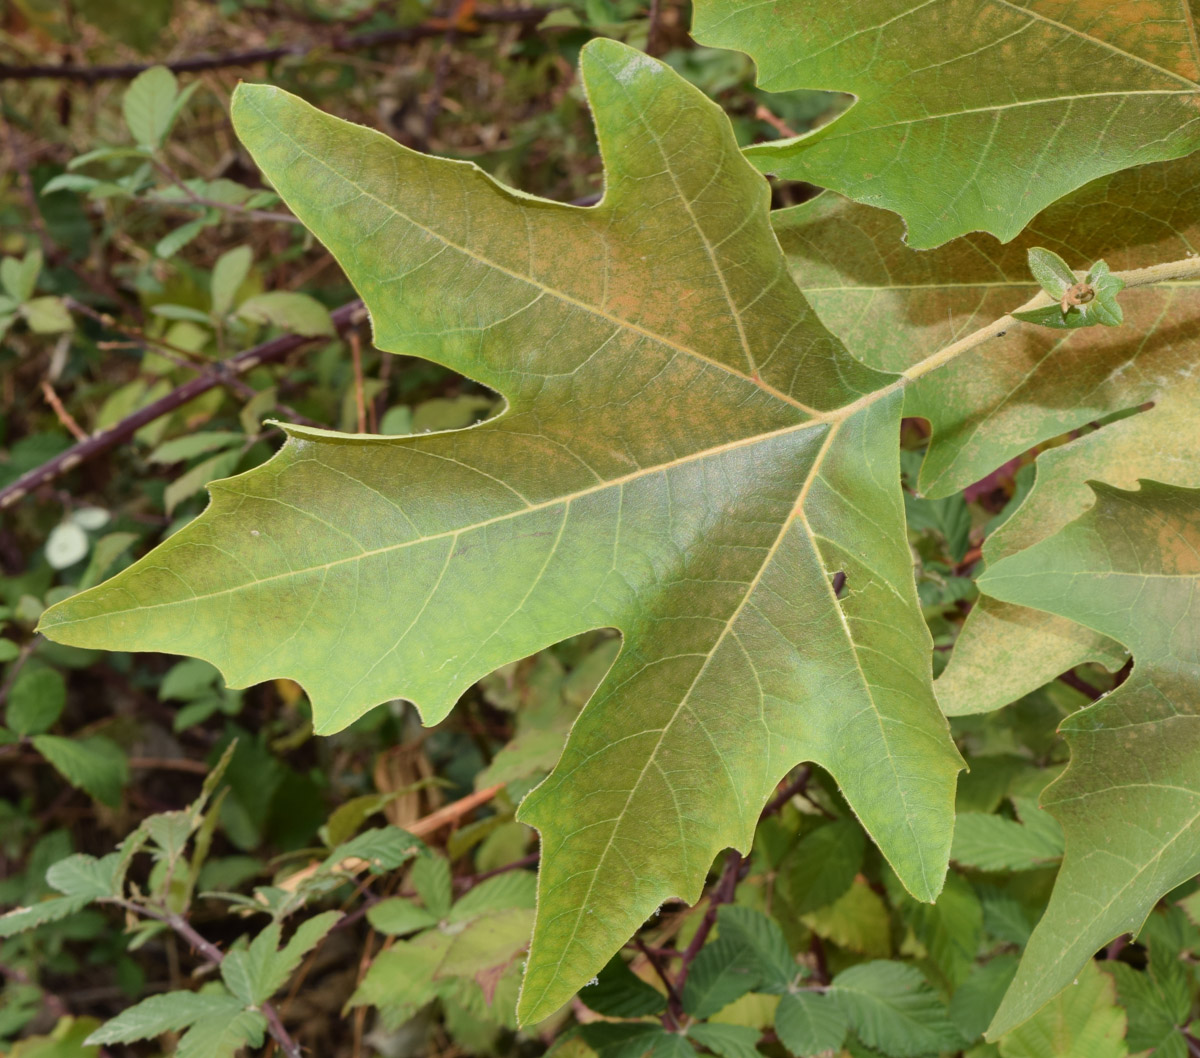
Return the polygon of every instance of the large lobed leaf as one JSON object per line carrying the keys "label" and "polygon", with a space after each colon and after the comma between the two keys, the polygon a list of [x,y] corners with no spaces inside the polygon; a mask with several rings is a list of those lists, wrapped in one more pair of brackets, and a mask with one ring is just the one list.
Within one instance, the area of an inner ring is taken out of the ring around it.
{"label": "large lobed leaf", "polygon": [[[1183,735],[1196,704],[1195,659],[1173,667],[1170,681],[1146,672],[1157,656],[1185,656],[1200,614],[1181,615],[1146,593],[1144,615],[1129,616],[1108,574],[1090,582],[1101,566],[1074,566],[1070,586],[1047,575],[1070,559],[1075,519],[1104,518],[1114,503],[1087,513],[1096,500],[1088,478],[1129,491],[1141,476],[1180,486],[1200,486],[1200,436],[1195,427],[1200,339],[1200,284],[1180,280],[1122,293],[1127,326],[1068,335],[1018,325],[923,376],[907,390],[906,413],[926,416],[934,429],[921,483],[931,495],[949,495],[1035,444],[1076,429],[1081,435],[1038,456],[1035,485],[1017,512],[988,538],[983,554],[995,570],[979,580],[983,594],[959,637],[949,666],[936,685],[945,711],[952,714],[996,709],[1086,659],[1117,665],[1127,647],[1135,652],[1135,677],[1118,693],[1067,722],[1073,762],[1065,778],[1049,790],[1047,805],[1067,830],[1067,856],[1056,895],[1037,932],[993,1034],[1019,1023],[1067,983],[1096,949],[1124,930],[1136,930],[1155,900],[1200,867],[1185,859],[1197,764]],[[774,218],[794,275],[826,323],[866,362],[895,371],[993,320],[1035,292],[1023,260],[1028,246],[1047,245],[1081,268],[1102,255],[1122,270],[1189,256],[1200,240],[1200,159],[1190,158],[1107,176],[1047,210],[1009,247],[978,234],[923,255],[899,245],[899,221],[829,194]],[[994,579],[1026,562],[1038,565],[1025,581]],[[1113,534],[1143,518],[1127,505],[1125,519],[1105,521]],[[1089,432],[1088,423],[1140,407],[1144,410]],[[1146,540],[1142,552],[1148,570],[1161,543]],[[1137,500],[1143,508],[1161,493]]]}
{"label": "large lobed leaf", "polygon": [[832,188],[863,203],[895,210],[905,218],[912,247],[929,248],[976,229],[1013,239],[1038,211],[1090,180],[1135,164],[1180,157],[1200,147],[1200,61],[1194,0],[1085,0],[863,0],[831,4],[822,0],[697,0],[694,33],[701,43],[747,51],[757,62],[762,87],[775,91],[808,88],[853,92],[858,101],[841,117],[805,136],[749,148],[747,154],[766,171]]}
{"label": "large lobed leaf", "polygon": [[1043,794],[1043,806],[1062,823],[1067,849],[1047,911],[1032,935],[1016,977],[988,1033],[997,1037],[1032,1015],[1048,996],[1067,986],[1095,951],[1122,932],[1137,932],[1159,898],[1200,871],[1200,602],[1200,491],[1145,481],[1137,492],[1095,484],[1096,504],[1059,533],[997,563],[980,580],[981,590],[1003,600],[1062,614],[1130,647],[1136,662],[1128,681],[1104,699],[1069,718],[1061,727],[1072,749],[1070,766]]}
{"label": "large lobed leaf", "polygon": [[[499,390],[508,402],[502,416],[469,430],[400,438],[351,436],[291,427],[285,448],[266,466],[214,485],[206,513],[117,578],[49,610],[41,626],[51,638],[82,646],[191,653],[215,663],[234,687],[285,675],[306,685],[318,732],[338,731],[379,702],[405,696],[436,723],[470,684],[493,669],[588,628],[615,627],[624,635],[620,656],[573,728],[557,769],[520,808],[543,837],[539,909],[520,1006],[526,1023],[549,1014],[592,976],[665,897],[697,898],[714,855],[730,844],[748,850],[759,811],[780,776],[802,759],[827,767],[911,893],[929,901],[940,891],[949,849],[957,756],[931,690],[928,634],[919,611],[905,538],[896,443],[904,379],[862,365],[821,325],[794,284],[768,220],[768,187],[739,154],[724,114],[661,64],[609,40],[587,46],[582,68],[607,169],[606,196],[594,209],[560,206],[503,188],[471,165],[427,158],[264,86],[242,87],[234,101],[235,128],[285,201],[335,254],[370,308],[379,348],[433,359]],[[836,599],[830,577],[845,572],[848,595]]]}
{"label": "large lobed leaf", "polygon": [[[1142,477],[1188,486],[1200,486],[1200,434],[1193,423],[1200,382],[1195,360],[1200,343],[1200,284],[1194,280],[1168,282],[1122,292],[1126,326],[1067,332],[1017,325],[926,375],[908,389],[905,412],[927,418],[934,431],[919,483],[930,496],[949,496],[1035,444],[1153,401],[1153,407],[1039,455],[1034,488],[1016,513],[986,539],[983,554],[989,563],[1029,546],[1062,528],[1092,503],[1089,477],[1129,489]],[[1001,316],[1037,292],[1025,259],[1030,246],[1047,246],[1081,269],[1102,256],[1120,270],[1186,257],[1200,245],[1200,155],[1101,178],[1040,214],[1018,240],[1002,247],[987,235],[975,234],[935,251],[917,252],[900,245],[901,224],[887,214],[829,194],[772,216],[794,276],[826,324],[865,362],[896,372]],[[1124,653],[1111,639],[1064,618],[984,597],[973,609],[936,688],[945,713],[953,716],[999,708],[1086,660],[1119,667]]]}

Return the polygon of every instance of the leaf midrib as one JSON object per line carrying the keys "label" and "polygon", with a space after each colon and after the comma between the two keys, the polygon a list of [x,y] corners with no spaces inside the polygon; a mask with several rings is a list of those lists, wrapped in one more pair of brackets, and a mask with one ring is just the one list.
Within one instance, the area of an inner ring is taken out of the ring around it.
{"label": "leaf midrib", "polygon": [[[986,114],[1035,106],[1070,104],[1077,101],[1117,97],[1123,99],[1131,97],[1160,95],[1174,97],[1189,95],[1200,96],[1200,85],[1189,84],[1188,89],[1162,89],[1128,90],[1081,93],[1032,99],[1002,104],[965,108],[949,112],[922,115],[906,119],[890,120],[883,124],[852,127],[849,121],[845,122],[846,131],[840,132],[835,131],[844,123],[840,120],[824,127],[831,131],[825,135],[814,134],[809,138],[823,141],[849,138],[892,129],[907,125],[915,125],[938,121],[945,121],[976,114]],[[805,142],[806,136],[790,142],[799,147]],[[751,149],[764,150],[773,146],[770,142]]]}
{"label": "leaf midrib", "polygon": [[[830,417],[823,417],[713,446],[682,457],[637,470],[570,493],[564,494],[477,522],[346,556],[329,562],[292,570],[245,582],[236,586],[168,602],[141,604],[129,608],[143,611],[189,605],[255,588],[260,585],[307,575],[441,539],[451,538],[509,520],[570,503],[580,498],[685,465],[775,438],[829,425]],[[60,622],[53,626],[59,628],[105,618],[101,615]],[[259,499],[265,502],[276,502],[273,497],[249,497],[239,494],[241,498]],[[308,512],[294,508],[305,517],[315,517]],[[795,511],[789,514],[785,524],[790,524]],[[218,482],[210,485],[210,489],[220,486]]]}

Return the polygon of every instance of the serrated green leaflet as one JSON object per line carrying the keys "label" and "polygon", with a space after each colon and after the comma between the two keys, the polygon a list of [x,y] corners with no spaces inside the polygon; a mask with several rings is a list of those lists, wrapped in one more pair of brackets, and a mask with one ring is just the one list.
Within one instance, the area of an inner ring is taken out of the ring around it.
{"label": "serrated green leaflet", "polygon": [[807,1056],[836,1052],[844,1040],[848,1026],[846,1017],[834,998],[827,994],[811,993],[785,994],[780,1000],[775,1019],[775,1028],[780,1040],[793,1055]]}
{"label": "serrated green leaflet", "polygon": [[1018,871],[1035,869],[1056,861],[1062,854],[1062,839],[1057,827],[1036,829],[998,815],[969,812],[959,812],[951,856],[958,864],[986,871]]}
{"label": "serrated green leaflet", "polygon": [[721,1058],[761,1058],[756,1045],[760,1035],[756,1028],[729,1024],[717,1024],[704,1023],[690,1026],[687,1035]]}
{"label": "serrated green leaflet", "polygon": [[961,1037],[950,1020],[947,1008],[916,967],[901,963],[881,960],[861,963],[839,973],[834,979],[827,992],[844,1016],[849,1025],[869,1047],[881,1049],[898,1058],[913,1058],[955,1049],[962,1043]]}
{"label": "serrated green leaflet", "polygon": [[925,249],[978,229],[1011,240],[1038,211],[1088,181],[1133,165],[1180,157],[1200,147],[1200,57],[1193,0],[1152,0],[1136,4],[1046,4],[1023,0],[867,0],[831,5],[820,0],[698,0],[693,33],[702,43],[746,51],[757,61],[761,86],[773,92],[807,87],[854,93],[858,100],[843,116],[803,137],[751,147],[746,153],[766,171],[832,188],[864,203],[896,211],[905,218],[912,247]]}
{"label": "serrated green leaflet", "polygon": [[[46,613],[43,630],[61,642],[195,654],[218,664],[232,687],[286,675],[306,685],[319,732],[340,730],[378,702],[401,696],[415,701],[429,724],[443,718],[463,690],[490,670],[576,633],[609,625],[625,636],[618,660],[574,727],[555,773],[522,803],[521,818],[542,831],[540,905],[520,1009],[527,1023],[548,1015],[584,983],[667,896],[696,900],[714,855],[729,844],[748,849],[759,811],[780,777],[802,759],[827,767],[907,887],[922,900],[937,896],[946,868],[958,758],[931,692],[928,635],[918,607],[905,539],[896,442],[904,379],[862,366],[821,326],[790,279],[767,215],[768,187],[738,153],[725,115],[664,66],[612,41],[592,42],[582,63],[608,173],[605,200],[592,210],[560,206],[504,189],[470,165],[426,158],[267,87],[242,87],[233,106],[237,131],[287,203],[334,252],[370,307],[380,348],[432,358],[498,389],[509,402],[504,414],[473,429],[405,438],[358,437],[291,428],[288,444],[267,466],[214,486],[208,512],[117,578]],[[834,571],[846,572],[850,591],[839,604],[829,582]]]}
{"label": "serrated green leaflet", "polygon": [[132,1042],[152,1038],[167,1032],[178,1032],[203,1019],[233,1019],[244,1010],[244,1004],[223,990],[211,990],[203,993],[179,991],[152,996],[125,1010],[94,1031],[87,1039],[88,1043],[97,1045]]}
{"label": "serrated green leaflet", "polygon": [[[1154,402],[1153,407],[1039,455],[1034,488],[1016,513],[985,540],[984,557],[990,563],[1044,538],[1084,511],[1090,503],[1089,477],[1130,489],[1140,476],[1187,486],[1200,486],[1200,438],[1194,423],[1198,382],[1194,353],[1200,340],[1200,286],[1193,278],[1123,291],[1126,325],[1062,333],[1019,324],[920,378],[907,392],[905,414],[926,418],[934,430],[918,486],[928,496],[949,496],[1035,445],[1119,411]],[[936,251],[920,253],[901,246],[902,224],[893,217],[826,193],[810,203],[772,215],[793,275],[824,322],[863,360],[883,370],[899,371],[1013,309],[1038,290],[1025,260],[1028,248],[1046,245],[1079,269],[1104,256],[1114,269],[1139,268],[1192,255],[1200,243],[1200,156],[1126,171],[1094,182],[1040,214],[1018,240],[1002,247],[987,235],[972,235]],[[999,708],[1086,660],[1119,668],[1124,652],[1112,640],[1066,619],[984,598],[972,611],[936,689],[949,716]]]}
{"label": "serrated green leaflet", "polygon": [[1068,719],[1061,728],[1071,747],[1071,765],[1043,794],[1043,806],[1062,824],[1067,848],[1048,909],[1032,935],[1017,976],[988,1033],[997,1037],[1032,1015],[1048,996],[1067,986],[1096,950],[1121,933],[1138,931],[1158,898],[1200,871],[1197,838],[1200,834],[1200,724],[1197,720],[1200,685],[1200,607],[1200,491],[1146,482],[1136,493],[1095,484],[1096,505],[1058,534],[996,564],[980,580],[981,589],[1000,599],[1063,614],[1129,646],[1136,662],[1129,680],[1103,700]]}

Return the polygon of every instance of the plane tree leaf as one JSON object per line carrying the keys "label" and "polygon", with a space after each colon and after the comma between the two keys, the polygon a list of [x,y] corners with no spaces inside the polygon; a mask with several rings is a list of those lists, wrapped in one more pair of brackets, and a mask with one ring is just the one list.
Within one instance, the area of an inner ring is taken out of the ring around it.
{"label": "plane tree leaf", "polygon": [[[1035,445],[1105,417],[1153,402],[1152,407],[1038,455],[1034,487],[1016,512],[985,540],[983,555],[989,563],[1029,546],[1065,525],[1091,505],[1090,477],[1129,489],[1141,476],[1192,487],[1200,484],[1200,438],[1193,424],[1198,385],[1194,348],[1200,337],[1200,285],[1179,281],[1123,291],[1126,326],[1066,332],[1019,324],[924,376],[908,388],[905,412],[928,419],[934,431],[918,485],[927,496],[949,496]],[[772,216],[792,272],[823,321],[864,361],[883,370],[903,371],[925,356],[1000,318],[1039,290],[1026,259],[1028,249],[1045,245],[1079,269],[1104,256],[1114,269],[1138,268],[1187,256],[1200,241],[1200,156],[1125,171],[1093,182],[1041,213],[1017,240],[1004,246],[985,234],[970,235],[936,251],[917,252],[901,245],[898,219],[830,194]],[[1064,618],[984,597],[972,610],[937,686],[939,700],[949,716],[999,708],[1086,660],[1119,668],[1125,655],[1113,640]]]}
{"label": "plane tree leaf", "polygon": [[1000,1058],[1125,1058],[1129,1051],[1125,1038],[1127,1015],[1115,1002],[1115,989],[1111,980],[1092,963],[1083,967],[1072,985],[1028,1022],[1001,1039],[999,1043]]}
{"label": "plane tree leaf", "polygon": [[1094,952],[1121,933],[1137,932],[1159,898],[1200,871],[1200,602],[1200,491],[1145,481],[1139,490],[1128,491],[1093,482],[1096,504],[1059,533],[993,565],[980,580],[981,589],[1000,599],[1065,615],[1127,645],[1134,655],[1134,668],[1125,683],[1102,700],[1067,719],[1061,728],[1071,748],[1071,761],[1065,772],[1043,792],[1043,807],[1063,825],[1066,851],[1048,907],[1031,937],[1017,975],[988,1033],[996,1038],[1030,1017],[1048,997],[1069,985]]}
{"label": "plane tree leaf", "polygon": [[[780,778],[801,759],[825,766],[913,896],[931,901],[941,888],[949,850],[957,756],[931,690],[929,636],[920,614],[905,536],[896,439],[906,379],[861,364],[822,325],[792,281],[768,218],[768,185],[739,154],[726,116],[665,66],[611,40],[587,46],[581,62],[606,167],[606,195],[596,208],[562,206],[503,188],[470,164],[427,158],[266,86],[242,86],[232,108],[236,130],[284,201],[333,252],[367,303],[380,349],[430,358],[497,390],[507,401],[503,414],[470,429],[384,439],[289,427],[287,444],[267,465],[211,486],[211,507],[137,565],[46,612],[41,627],[51,638],[82,646],[189,653],[218,665],[231,687],[287,676],[306,686],[318,732],[336,732],[382,701],[404,696],[435,724],[469,685],[494,669],[589,628],[616,627],[624,636],[620,655],[574,726],[555,772],[523,802],[519,818],[542,831],[539,906],[519,1012],[525,1023],[539,1020],[570,998],[666,897],[698,898],[714,855],[730,844],[748,851],[759,812]],[[839,601],[830,582],[844,572],[848,591]]]}
{"label": "plane tree leaf", "polygon": [[804,136],[747,148],[747,155],[765,171],[812,182],[903,215],[912,247],[929,248],[971,231],[988,231],[1005,241],[1013,239],[1039,210],[1091,180],[1137,164],[1182,157],[1200,146],[1200,55],[1191,0],[1153,0],[1149,3],[1044,4],[1021,0],[867,0],[833,5],[817,0],[697,0],[693,33],[701,43],[747,51],[758,64],[760,85],[767,90],[822,89],[853,93],[857,100],[844,115]]}

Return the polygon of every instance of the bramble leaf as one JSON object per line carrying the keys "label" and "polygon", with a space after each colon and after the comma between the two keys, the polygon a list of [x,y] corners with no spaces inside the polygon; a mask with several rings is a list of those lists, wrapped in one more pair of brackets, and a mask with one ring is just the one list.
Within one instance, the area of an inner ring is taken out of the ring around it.
{"label": "bramble leaf", "polygon": [[601,1015],[618,1018],[633,1018],[659,1014],[666,1008],[666,997],[633,973],[619,954],[611,959],[594,981],[580,991],[579,998],[591,1009]]}
{"label": "bramble leaf", "polygon": [[438,919],[424,908],[406,898],[396,897],[383,900],[368,909],[366,916],[373,928],[386,935],[402,936],[437,925]]}
{"label": "bramble leaf", "polygon": [[775,1028],[781,1042],[796,1058],[803,1058],[838,1051],[844,1039],[848,1028],[845,1014],[832,997],[821,993],[802,993],[786,994],[781,998],[775,1017]]}
{"label": "bramble leaf", "polygon": [[944,1004],[914,966],[892,961],[873,961],[852,966],[835,977],[827,993],[841,1010],[849,1025],[868,1046],[886,1049],[886,1053],[900,1058],[907,1058],[956,1049],[962,1042]]}
{"label": "bramble leaf", "polygon": [[31,739],[33,745],[70,784],[83,790],[100,802],[112,806],[119,804],[122,788],[128,779],[129,769],[126,756],[114,742],[102,736],[72,739],[48,734],[36,734]]}
{"label": "bramble leaf", "polygon": [[1051,816],[1036,807],[1032,800],[1022,799],[1020,822],[998,815],[973,812],[958,812],[951,856],[959,864],[986,871],[1019,871],[1035,869],[1056,862],[1063,854],[1063,843],[1061,829]]}
{"label": "bramble leaf", "polygon": [[683,1009],[690,1015],[699,1019],[708,1018],[758,985],[760,978],[759,968],[744,946],[738,939],[722,936],[705,945],[692,963],[681,998]]}
{"label": "bramble leaf", "polygon": [[6,725],[19,736],[35,735],[46,731],[57,721],[66,704],[66,686],[62,676],[58,671],[47,667],[29,667],[19,673],[10,690],[5,717]]}
{"label": "bramble leaf", "polygon": [[691,1026],[686,1035],[722,1058],[762,1058],[756,1046],[760,1035],[756,1029],[744,1026],[715,1023],[704,1023]]}
{"label": "bramble leaf", "polygon": [[1016,978],[988,1033],[997,1037],[1031,1016],[1049,996],[1068,986],[1094,952],[1121,933],[1138,931],[1160,896],[1199,872],[1200,724],[1197,711],[1200,700],[1200,491],[1143,481],[1140,491],[1126,491],[1095,483],[1096,505],[1057,534],[995,564],[980,580],[980,589],[1000,599],[1063,614],[1127,645],[1136,661],[1128,681],[1102,700],[1067,719],[1061,728],[1071,748],[1071,765],[1043,794],[1043,805],[1062,825],[1067,849],[1048,908],[1031,937]]}
{"label": "bramble leaf", "polygon": [[1010,241],[1038,211],[1092,179],[1138,164],[1181,157],[1200,146],[1200,65],[1190,0],[1159,0],[1151,13],[1135,5],[1038,5],[1008,0],[899,2],[876,0],[830,5],[820,0],[698,0],[693,33],[701,43],[747,51],[757,62],[761,87],[771,91],[811,88],[854,93],[857,100],[844,115],[802,137],[749,147],[746,154],[765,171],[829,187],[866,204],[893,210],[905,217],[911,246],[924,250],[978,229]]}
{"label": "bramble leaf", "polygon": [[90,1034],[87,1040],[89,1044],[127,1043],[156,1037],[167,1032],[178,1032],[205,1018],[233,1018],[244,1009],[242,1002],[222,990],[201,992],[177,991],[151,996],[123,1011]]}
{"label": "bramble leaf", "polygon": [[231,992],[247,1006],[260,1006],[285,984],[305,954],[318,944],[341,917],[339,912],[329,911],[305,920],[280,951],[281,928],[278,922],[269,923],[245,948],[235,948],[228,952],[221,965],[221,976]]}
{"label": "bramble leaf", "polygon": [[801,914],[830,905],[848,891],[861,867],[865,849],[862,833],[852,820],[837,820],[814,831],[800,840],[793,858],[794,863],[789,873],[788,882],[792,905],[797,914]]}
{"label": "bramble leaf", "polygon": [[[377,703],[401,696],[417,703],[427,724],[443,718],[466,687],[497,667],[582,631],[613,626],[625,636],[620,656],[573,727],[556,772],[522,802],[519,818],[542,831],[539,912],[519,1012],[526,1023],[547,1016],[588,979],[667,896],[696,900],[715,855],[730,844],[748,850],[759,811],[783,774],[806,758],[827,768],[908,889],[921,900],[937,897],[946,869],[958,757],[931,692],[929,636],[917,602],[905,537],[896,443],[904,380],[859,364],[819,323],[790,278],[768,219],[768,186],[739,154],[726,116],[665,66],[611,40],[592,41],[581,60],[608,174],[604,201],[590,209],[558,205],[505,189],[468,164],[426,158],[265,86],[242,86],[233,104],[236,129],[285,202],[331,248],[370,307],[379,348],[434,359],[500,391],[508,402],[502,415],[465,430],[384,439],[290,427],[286,447],[266,466],[212,486],[213,505],[144,561],[47,612],[42,629],[60,642],[195,654],[217,664],[233,687],[285,675],[306,686],[318,732],[339,731]],[[848,576],[843,600],[831,588],[835,572]]]}
{"label": "bramble leaf", "polygon": [[188,99],[198,86],[198,81],[180,93],[175,75],[166,66],[149,67],[132,80],[123,98],[123,112],[127,126],[139,148],[144,151],[152,151],[160,147],[167,136]]}

